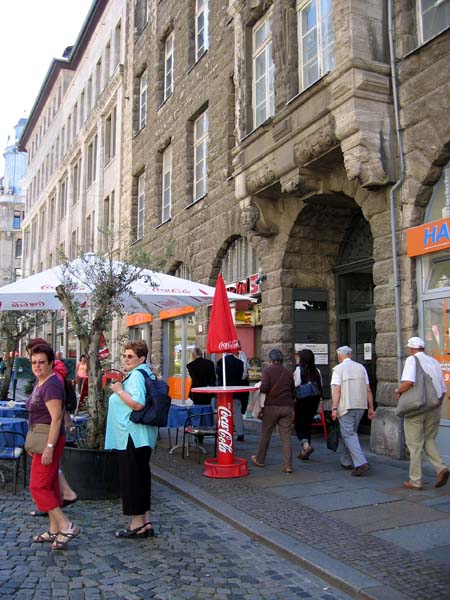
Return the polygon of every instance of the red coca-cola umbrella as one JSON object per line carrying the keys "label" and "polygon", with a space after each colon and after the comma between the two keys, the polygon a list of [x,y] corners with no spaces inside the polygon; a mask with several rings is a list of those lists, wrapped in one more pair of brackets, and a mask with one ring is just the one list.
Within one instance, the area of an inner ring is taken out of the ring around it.
{"label": "red coca-cola umbrella", "polygon": [[209,324],[207,340],[207,351],[210,353],[223,353],[222,363],[223,373],[223,385],[226,386],[225,365],[225,353],[237,351],[239,347],[237,335],[223,278],[221,274],[219,274],[216,285]]}

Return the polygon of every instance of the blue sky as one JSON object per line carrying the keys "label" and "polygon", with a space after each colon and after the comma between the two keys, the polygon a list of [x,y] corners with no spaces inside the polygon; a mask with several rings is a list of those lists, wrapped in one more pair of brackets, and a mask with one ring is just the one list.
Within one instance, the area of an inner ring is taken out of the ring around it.
{"label": "blue sky", "polygon": [[53,58],[60,58],[65,48],[74,44],[94,0],[2,0],[0,10],[0,19],[2,26],[0,38],[0,69],[1,79],[0,102],[0,148],[1,152],[0,175],[3,175],[3,154],[9,135],[13,136],[13,127],[21,117],[28,116]]}

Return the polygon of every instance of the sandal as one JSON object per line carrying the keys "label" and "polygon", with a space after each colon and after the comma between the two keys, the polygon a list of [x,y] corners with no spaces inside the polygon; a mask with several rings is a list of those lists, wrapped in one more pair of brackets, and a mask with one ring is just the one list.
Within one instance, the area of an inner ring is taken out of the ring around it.
{"label": "sandal", "polygon": [[33,537],[32,540],[35,543],[39,543],[54,542],[58,534],[58,532],[52,533],[54,532],[47,531],[39,535]]}
{"label": "sandal", "polygon": [[256,455],[252,455],[251,458],[251,462],[256,466],[261,468],[265,466],[264,463],[259,463],[257,460],[257,459]]}
{"label": "sandal", "polygon": [[155,533],[151,522],[148,522],[138,529],[140,530],[136,532],[136,537],[141,538],[154,537]]}
{"label": "sandal", "polygon": [[[70,523],[69,530],[66,532],[59,532],[55,538],[51,546],[51,550],[65,550],[70,540],[76,537],[79,533],[79,529],[75,524]],[[58,539],[61,535],[63,539]]]}
{"label": "sandal", "polygon": [[30,512],[30,515],[33,517],[44,517],[48,516],[48,513],[43,511],[38,510],[34,510]]}
{"label": "sandal", "polygon": [[[131,538],[136,537],[139,531],[142,530],[145,525],[142,525],[134,529],[125,529],[119,530],[115,532],[115,536],[118,538]],[[141,536],[139,537],[143,537],[145,536]]]}
{"label": "sandal", "polygon": [[77,502],[78,501],[78,497],[74,497],[76,498],[71,500],[63,499],[62,508],[68,507],[69,506]]}

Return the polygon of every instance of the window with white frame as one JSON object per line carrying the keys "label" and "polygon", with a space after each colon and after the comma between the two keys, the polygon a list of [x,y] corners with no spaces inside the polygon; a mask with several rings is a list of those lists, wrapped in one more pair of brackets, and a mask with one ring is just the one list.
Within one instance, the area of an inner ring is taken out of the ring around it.
{"label": "window with white frame", "polygon": [[417,3],[418,16],[420,40],[423,43],[434,37],[450,26],[450,0],[418,0]]}
{"label": "window with white frame", "polygon": [[332,25],[332,0],[298,0],[297,5],[298,38],[299,58],[299,89],[303,91],[325,74],[334,68],[334,58],[333,54],[334,42],[334,37]]}
{"label": "window with white frame", "polygon": [[114,107],[110,114],[106,117],[105,124],[105,141],[104,145],[105,161],[106,166],[114,157],[116,153],[116,131],[117,109],[118,108]]}
{"label": "window with white frame", "polygon": [[147,107],[147,69],[142,74],[140,78],[139,87],[139,129],[142,129],[146,125]]}
{"label": "window with white frame", "polygon": [[97,156],[97,135],[95,135],[92,141],[88,144],[87,151],[87,186],[89,187],[94,182],[96,178]]}
{"label": "window with white frame", "polygon": [[136,223],[136,240],[142,239],[144,235],[144,231],[145,191],[145,172],[139,176],[137,186],[137,200]]}
{"label": "window with white frame", "polygon": [[272,52],[272,10],[269,10],[263,18],[258,21],[253,28],[252,34],[253,44],[253,55],[252,59],[253,69],[253,91],[252,95],[253,101],[253,113],[254,129],[262,123],[272,115],[274,114],[274,66]]}
{"label": "window with white frame", "polygon": [[171,146],[168,146],[163,153],[162,170],[162,199],[161,218],[161,222],[165,222],[171,218],[171,197],[172,175],[172,150]]}
{"label": "window with white frame", "polygon": [[73,191],[72,195],[73,199],[73,206],[78,202],[80,193],[80,188],[81,166],[81,158],[73,165],[73,185],[72,189]]}
{"label": "window with white frame", "polygon": [[208,190],[207,169],[208,145],[208,111],[206,110],[194,121],[194,166],[193,189],[193,200],[194,202],[206,195]]}
{"label": "window with white frame", "polygon": [[59,220],[61,221],[65,218],[67,211],[67,178],[65,178],[60,182],[59,189]]}
{"label": "window with white frame", "polygon": [[197,61],[204,53],[208,48],[209,44],[208,29],[208,0],[196,0],[195,11],[195,60]]}
{"label": "window with white frame", "polygon": [[232,283],[245,278],[256,272],[256,256],[252,245],[246,238],[240,237],[233,241],[229,248],[227,253],[223,260],[222,269],[222,273],[225,283]]}
{"label": "window with white frame", "polygon": [[173,70],[174,66],[173,62],[174,42],[174,36],[173,31],[167,38],[165,42],[164,51],[164,100],[166,100],[172,95],[173,91]]}

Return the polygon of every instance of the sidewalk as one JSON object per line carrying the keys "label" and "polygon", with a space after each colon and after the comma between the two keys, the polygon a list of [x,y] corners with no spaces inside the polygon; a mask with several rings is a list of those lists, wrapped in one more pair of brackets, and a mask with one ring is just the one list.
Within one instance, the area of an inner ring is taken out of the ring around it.
{"label": "sidewalk", "polygon": [[[272,437],[265,468],[254,468],[249,459],[256,451],[259,439],[259,422],[247,422],[245,441],[235,443],[235,455],[249,460],[250,476],[233,479],[214,479],[203,476],[203,466],[198,464],[195,447],[188,458],[181,459],[181,448],[170,454],[166,432],[162,430],[159,447],[152,457],[153,476],[215,514],[291,559],[301,566],[324,578],[354,597],[382,600],[399,600],[408,598],[441,600],[450,598],[450,486],[434,489],[435,474],[429,465],[425,467],[424,490],[416,493],[402,488],[402,483],[408,479],[408,463],[368,452],[368,436],[361,436],[372,469],[359,479],[340,467],[339,454],[327,450],[322,434],[315,434],[313,441],[315,451],[307,462],[294,459],[294,473],[290,475],[281,472],[280,448],[278,434]],[[204,440],[210,458],[213,452],[213,442]],[[294,457],[299,453],[299,442],[293,437]]]}

